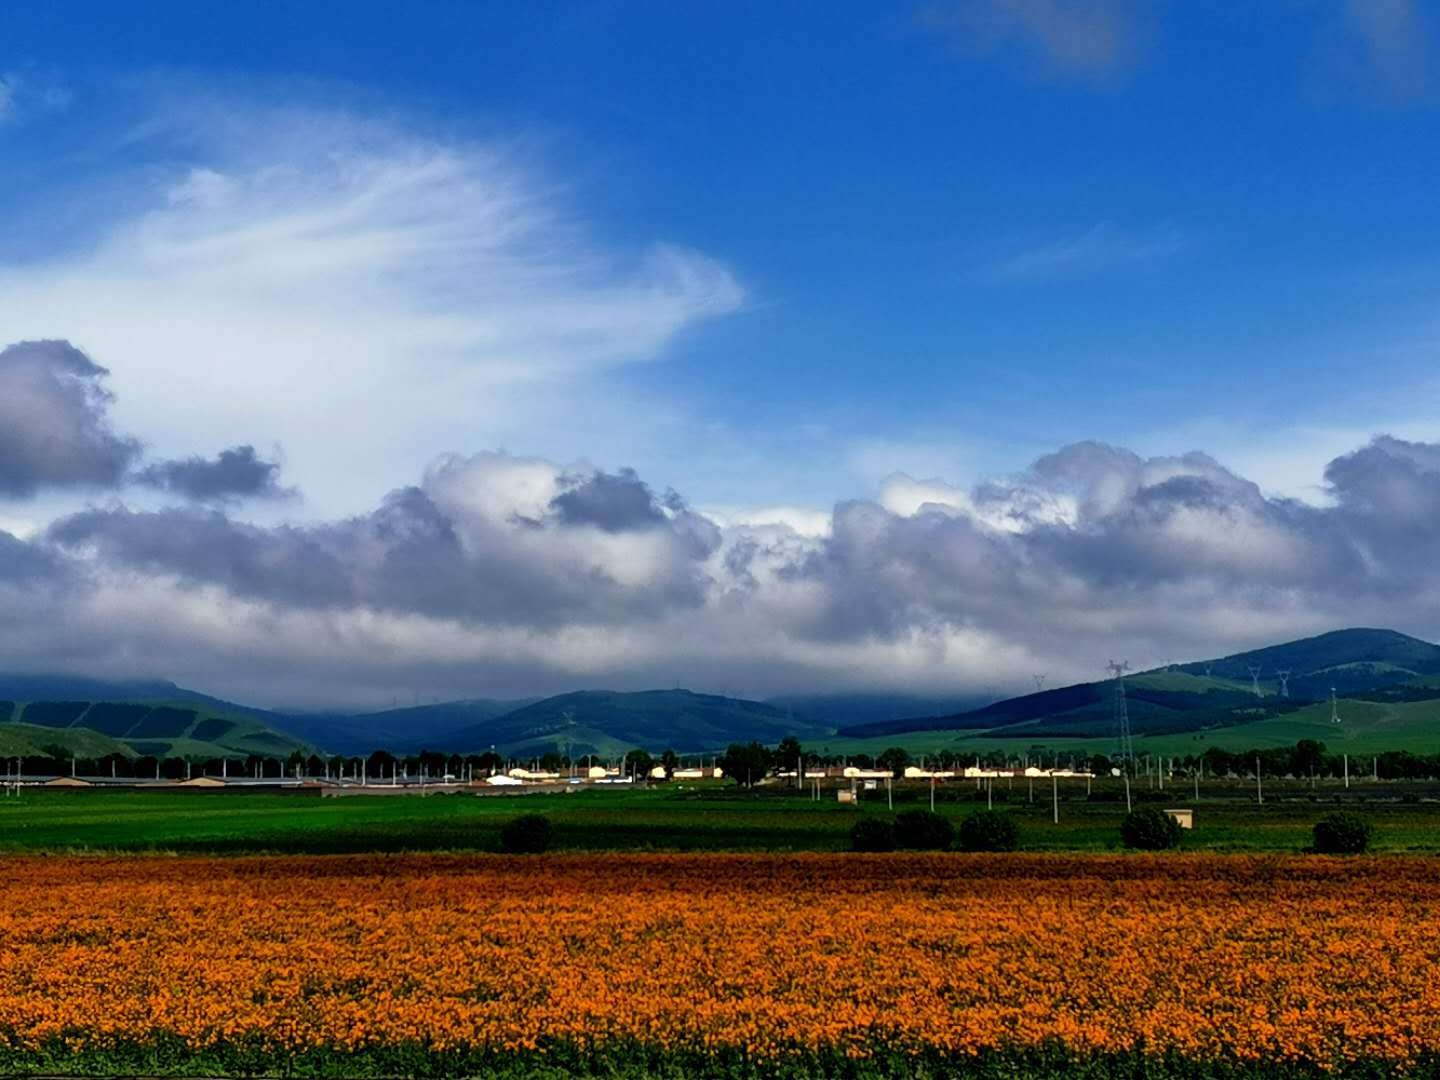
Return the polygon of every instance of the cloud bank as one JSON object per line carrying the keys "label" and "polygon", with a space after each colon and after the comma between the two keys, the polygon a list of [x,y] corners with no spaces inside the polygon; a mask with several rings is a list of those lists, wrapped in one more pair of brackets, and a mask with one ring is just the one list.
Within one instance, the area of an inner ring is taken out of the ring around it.
{"label": "cloud bank", "polygon": [[147,510],[116,502],[68,515],[28,542],[0,533],[0,647],[15,666],[117,675],[163,675],[247,700],[274,704],[383,703],[392,697],[540,693],[590,686],[686,685],[740,694],[849,689],[930,692],[1024,687],[1035,669],[1057,678],[1096,678],[1105,659],[1124,654],[1139,666],[1168,657],[1201,657],[1343,625],[1374,624],[1440,637],[1440,445],[1381,437],[1329,463],[1327,507],[1273,497],[1203,453],[1151,458],[1095,442],[1066,445],[1021,472],[964,489],[939,481],[892,476],[875,498],[841,502],[820,530],[800,530],[783,520],[718,523],[637,475],[496,452],[439,458],[414,484],[394,490],[367,513],[308,525],[259,526],[199,504]]}

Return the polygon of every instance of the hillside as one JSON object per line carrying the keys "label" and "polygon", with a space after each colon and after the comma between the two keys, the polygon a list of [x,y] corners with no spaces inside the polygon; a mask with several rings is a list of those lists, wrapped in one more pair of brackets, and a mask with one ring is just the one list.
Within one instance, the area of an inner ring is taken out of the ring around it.
{"label": "hillside", "polygon": [[[205,757],[258,755],[283,758],[296,750],[309,751],[309,744],[277,729],[265,713],[218,700],[164,683],[113,683],[53,676],[23,677],[0,677],[0,690],[7,691],[0,703],[0,751],[39,756],[58,746],[74,756],[93,758],[116,752],[132,755]],[[54,696],[26,697],[40,690]]]}
{"label": "hillside", "polygon": [[612,754],[634,747],[688,751],[714,750],[734,741],[758,740],[772,744],[791,734],[804,738],[825,731],[791,711],[760,702],[694,693],[686,690],[656,690],[639,692],[583,691],[554,696],[453,733],[451,748],[466,751],[496,747],[518,755],[569,747],[572,757],[588,753]]}
{"label": "hillside", "polygon": [[922,716],[948,715],[978,708],[990,702],[994,695],[958,695],[945,697],[876,693],[847,693],[843,694],[799,694],[770,698],[766,703],[801,717],[811,726],[831,730],[891,722]]}
{"label": "hillside", "polygon": [[[1394,631],[1358,627],[1215,659],[1129,675],[1125,679],[1127,711],[1135,735],[1177,734],[1259,722],[1297,712],[1311,702],[1328,700],[1332,686],[1339,695],[1425,700],[1440,697],[1440,647]],[[862,739],[930,731],[982,732],[990,737],[1036,741],[1072,738],[1114,738],[1114,680],[1101,680],[1024,695],[972,710],[945,715],[846,727],[838,733],[845,738]],[[1256,697],[1250,668],[1255,667],[1262,696]],[[1288,693],[1281,695],[1281,672],[1287,672]]]}
{"label": "hillside", "polygon": [[1182,665],[1179,670],[1198,675],[1205,674],[1250,683],[1250,666],[1259,666],[1262,686],[1270,690],[1278,687],[1277,672],[1288,671],[1291,696],[1318,698],[1328,697],[1332,685],[1340,694],[1424,682],[1427,676],[1440,676],[1440,646],[1387,629],[1352,628],[1209,661]]}
{"label": "hillside", "polygon": [[497,717],[534,703],[536,698],[516,700],[473,699],[360,714],[329,713],[290,715],[276,720],[283,730],[334,753],[359,755],[383,748],[395,753],[409,754],[431,749],[452,750],[457,748],[456,733],[470,731]]}

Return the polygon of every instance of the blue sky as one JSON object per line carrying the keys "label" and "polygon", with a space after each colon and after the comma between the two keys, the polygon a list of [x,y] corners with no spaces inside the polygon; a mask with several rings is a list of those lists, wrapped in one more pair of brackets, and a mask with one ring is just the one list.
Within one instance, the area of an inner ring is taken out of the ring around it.
{"label": "blue sky", "polygon": [[[386,5],[352,2],[279,5],[11,3],[0,17],[0,342],[66,338],[107,369],[111,421],[155,458],[188,458],[250,443],[282,467],[291,497],[230,507],[231,516],[266,527],[360,515],[443,459],[500,450],[570,471],[635,469],[655,493],[672,488],[722,526],[787,522],[803,534],[827,534],[837,501],[888,499],[909,482],[961,492],[991,478],[1031,477],[1031,462],[1079,440],[1101,440],[1154,460],[1202,450],[1270,495],[1334,505],[1326,464],[1384,432],[1421,445],[1437,439],[1434,298],[1440,293],[1436,18],[1407,0],[1291,0],[1267,6],[1048,0],[981,0],[889,5],[565,3]],[[107,492],[45,485],[0,507],[0,528],[27,539]],[[155,511],[168,495],[128,490],[127,506]]]}
{"label": "blue sky", "polygon": [[[25,218],[36,200],[32,181],[75,183],[53,148],[82,146],[141,83],[158,96],[167,82],[224,86],[246,101],[311,100],[392,115],[448,137],[524,141],[599,242],[627,248],[665,239],[719,259],[746,288],[744,308],[672,342],[662,362],[608,372],[616,395],[659,397],[793,461],[775,481],[707,461],[664,479],[705,499],[740,502],[749,494],[825,504],[891,465],[971,477],[1017,467],[1062,440],[1095,437],[1170,452],[1200,446],[1274,472],[1269,482],[1296,490],[1319,479],[1325,446],[1308,471],[1268,464],[1275,428],[1424,424],[1414,393],[1428,394],[1439,207],[1430,196],[1437,154],[1427,50],[1383,51],[1342,3],[1295,3],[1268,16],[1118,4],[1094,6],[1120,43],[1067,59],[1042,37],[1049,4],[996,4],[1032,15],[976,15],[964,5],[832,5],[821,19],[806,5],[414,4],[400,20],[379,4],[301,5],[254,14],[181,4],[147,4],[144,18],[110,5],[19,5],[6,13],[7,66],[21,82],[62,89],[69,107],[29,114],[4,133],[11,183],[0,182],[0,214]],[[671,452],[622,446],[582,448],[610,465],[673,462]],[[582,450],[539,432],[525,450],[569,456]]]}

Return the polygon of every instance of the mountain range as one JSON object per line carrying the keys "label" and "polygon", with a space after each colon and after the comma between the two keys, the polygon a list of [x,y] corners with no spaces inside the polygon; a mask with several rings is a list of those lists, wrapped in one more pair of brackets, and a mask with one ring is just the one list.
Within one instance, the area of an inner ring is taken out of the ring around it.
{"label": "mountain range", "polygon": [[[789,734],[813,744],[927,738],[953,734],[955,740],[1022,741],[1028,745],[1065,740],[1113,740],[1115,729],[1115,680],[1098,680],[997,701],[893,695],[809,695],[762,702],[675,689],[632,692],[587,689],[540,699],[456,701],[366,713],[286,713],[248,708],[161,681],[113,682],[64,676],[0,676],[0,755],[40,755],[60,750],[89,758],[115,753],[200,757],[263,755],[282,758],[295,751],[362,754],[381,748],[404,754],[426,749],[469,753],[492,748],[519,757],[553,750],[612,756],[635,746],[684,752],[712,751],[734,741],[776,742]],[[1129,721],[1137,737],[1235,730],[1249,735],[1254,725],[1313,715],[1331,696],[1394,712],[1406,703],[1440,702],[1440,646],[1387,629],[1344,630],[1210,660],[1127,674],[1124,681]],[[1440,715],[1414,711],[1402,717],[1413,737],[1440,736]]]}

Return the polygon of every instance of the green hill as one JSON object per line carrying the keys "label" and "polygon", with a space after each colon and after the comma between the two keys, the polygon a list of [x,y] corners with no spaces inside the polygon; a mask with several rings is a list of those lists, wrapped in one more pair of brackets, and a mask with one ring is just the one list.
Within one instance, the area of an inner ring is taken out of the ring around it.
{"label": "green hill", "polygon": [[[0,757],[71,757],[94,760],[118,753],[130,757],[134,753],[127,745],[88,729],[61,729],[11,722],[0,722]],[[1,712],[6,703],[0,703]]]}
{"label": "green hill", "polygon": [[803,738],[819,734],[824,730],[788,710],[761,702],[675,690],[658,690],[637,692],[583,691],[555,696],[452,733],[450,748],[462,751],[481,750],[491,746],[518,755],[568,749],[573,757],[589,753],[611,755],[636,746],[658,749],[669,747],[681,751],[713,750],[734,742],[754,739],[772,744],[790,734]]}
{"label": "green hill", "polygon": [[190,699],[152,701],[78,700],[71,699],[0,702],[0,748],[15,746],[9,753],[48,755],[46,748],[65,747],[67,756],[94,758],[117,752],[138,756],[206,758],[255,755],[284,758],[296,750],[309,751],[308,744],[269,725],[242,707],[214,704],[199,694]]}
{"label": "green hill", "polygon": [[277,721],[284,730],[333,753],[360,755],[382,748],[395,753],[413,753],[425,750],[450,750],[456,748],[455,733],[475,728],[497,717],[534,703],[536,698],[517,700],[474,699],[395,709],[365,714],[308,714],[287,716]]}
{"label": "green hill", "polygon": [[[1440,647],[1394,631],[1364,628],[1346,629],[1207,661],[1129,675],[1125,679],[1126,703],[1132,732],[1141,737],[1184,736],[1225,728],[1224,741],[1242,743],[1263,726],[1273,734],[1297,726],[1310,730],[1308,717],[1321,713],[1328,724],[1331,687],[1338,696],[1392,703],[1440,700]],[[1115,740],[1115,680],[1104,680],[1026,694],[962,713],[849,727],[839,733],[847,740],[874,740],[909,734],[951,732],[954,740],[997,739],[1053,744],[1087,740]],[[1430,739],[1440,744],[1439,726]]]}

